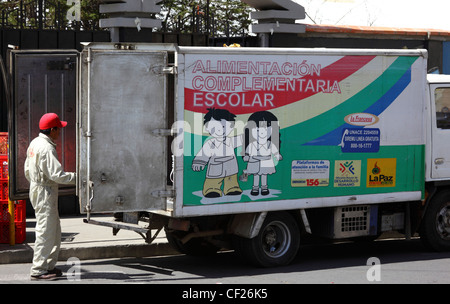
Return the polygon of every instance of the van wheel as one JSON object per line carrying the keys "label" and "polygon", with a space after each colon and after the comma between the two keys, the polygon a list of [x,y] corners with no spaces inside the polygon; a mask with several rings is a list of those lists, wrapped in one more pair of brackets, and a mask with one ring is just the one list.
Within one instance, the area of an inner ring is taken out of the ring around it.
{"label": "van wheel", "polygon": [[235,236],[235,248],[242,257],[249,262],[257,266],[268,267],[287,265],[296,257],[299,248],[300,240],[300,231],[297,223],[291,215],[286,212],[276,212],[268,214],[257,236],[251,239]]}
{"label": "van wheel", "polygon": [[450,251],[450,191],[442,191],[435,196],[430,202],[422,222],[421,231],[420,236],[425,245],[436,251]]}

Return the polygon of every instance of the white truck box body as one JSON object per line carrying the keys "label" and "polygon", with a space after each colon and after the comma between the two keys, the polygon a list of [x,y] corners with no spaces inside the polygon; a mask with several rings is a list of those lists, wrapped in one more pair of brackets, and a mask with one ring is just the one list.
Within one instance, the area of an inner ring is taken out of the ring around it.
{"label": "white truck box body", "polygon": [[[80,79],[81,89],[78,115],[79,169],[78,193],[83,213],[87,204],[91,212],[147,211],[162,212],[174,217],[213,215],[421,200],[424,194],[426,129],[424,113],[427,99],[426,66],[426,51],[415,50],[217,48],[179,47],[167,45],[135,44],[134,50],[116,49],[113,44],[94,44],[86,45],[81,57]],[[171,151],[163,130],[168,128],[168,102],[174,102],[174,140]],[[171,152],[174,156],[173,187],[165,185],[169,172],[167,163]],[[174,70],[173,101],[167,98],[167,76]],[[172,57],[171,67],[167,68],[167,57]]]}

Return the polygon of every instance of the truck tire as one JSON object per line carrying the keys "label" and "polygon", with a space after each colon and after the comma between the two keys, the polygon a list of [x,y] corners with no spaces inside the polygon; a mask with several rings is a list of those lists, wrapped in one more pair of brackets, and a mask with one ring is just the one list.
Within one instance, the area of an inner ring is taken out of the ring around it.
{"label": "truck tire", "polygon": [[257,236],[251,239],[235,236],[235,248],[238,254],[240,255],[251,264],[262,267],[270,267],[288,265],[296,257],[300,243],[300,231],[297,223],[289,213],[285,212],[274,212],[268,214]]}
{"label": "truck tire", "polygon": [[421,239],[427,247],[437,251],[450,251],[450,190],[439,192],[430,202],[423,218],[420,233]]}

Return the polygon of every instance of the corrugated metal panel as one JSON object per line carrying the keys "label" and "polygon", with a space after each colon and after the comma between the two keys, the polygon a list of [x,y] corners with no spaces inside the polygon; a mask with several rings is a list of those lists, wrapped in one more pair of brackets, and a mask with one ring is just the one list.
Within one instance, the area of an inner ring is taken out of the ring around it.
{"label": "corrugated metal panel", "polygon": [[142,211],[146,210],[165,209],[165,198],[153,197],[152,192],[166,189],[167,171],[167,137],[154,135],[153,130],[167,128],[167,111],[166,106],[167,76],[161,72],[167,61],[167,52],[118,50],[110,49],[91,49],[87,47],[81,54],[81,97],[79,113],[79,183],[80,210],[84,213],[86,205],[90,205],[90,211],[97,212]]}
{"label": "corrugated metal panel", "polygon": [[[58,156],[65,171],[75,172],[76,166],[76,91],[77,51],[14,51],[11,52],[13,91],[12,105],[10,109],[10,117],[13,123],[10,131],[12,160],[10,166],[10,188],[11,198],[16,199],[28,197],[29,184],[24,175],[23,169],[28,145],[39,133],[39,120],[44,113],[51,112],[57,113],[62,120],[68,121],[68,126],[62,130],[61,135],[57,143]],[[60,194],[74,194],[74,187],[66,187],[60,186]]]}

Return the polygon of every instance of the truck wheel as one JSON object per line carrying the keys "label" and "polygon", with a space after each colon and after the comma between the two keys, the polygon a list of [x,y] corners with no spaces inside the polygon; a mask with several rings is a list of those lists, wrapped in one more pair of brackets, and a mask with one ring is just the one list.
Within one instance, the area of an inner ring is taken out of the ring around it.
{"label": "truck wheel", "polygon": [[296,257],[300,242],[300,231],[297,223],[289,213],[285,212],[276,212],[268,214],[257,236],[251,239],[235,236],[235,248],[240,255],[249,262],[257,266],[268,267],[287,265]]}
{"label": "truck wheel", "polygon": [[422,222],[421,231],[420,235],[425,244],[432,249],[439,251],[450,251],[450,191],[444,191],[437,194],[430,202]]}

